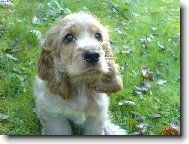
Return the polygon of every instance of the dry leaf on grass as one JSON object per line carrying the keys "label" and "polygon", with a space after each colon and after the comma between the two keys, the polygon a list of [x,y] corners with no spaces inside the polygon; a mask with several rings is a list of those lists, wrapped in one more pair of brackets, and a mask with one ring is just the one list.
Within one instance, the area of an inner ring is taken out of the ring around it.
{"label": "dry leaf on grass", "polygon": [[0,5],[5,6],[13,6],[13,3],[9,0],[1,0],[0,3]]}
{"label": "dry leaf on grass", "polygon": [[124,100],[124,101],[117,103],[121,106],[124,105],[131,106],[135,106],[137,104],[135,102],[127,100]]}
{"label": "dry leaf on grass", "polygon": [[152,80],[153,78],[153,72],[149,70],[151,69],[147,66],[142,66],[141,68],[143,77],[148,80]]}
{"label": "dry leaf on grass", "polygon": [[159,85],[163,85],[167,83],[167,81],[165,80],[158,80],[156,83]]}
{"label": "dry leaf on grass", "polygon": [[5,120],[9,118],[10,117],[5,114],[0,114],[0,120]]}
{"label": "dry leaf on grass", "polygon": [[10,54],[6,54],[7,57],[12,60],[17,61],[18,61],[18,58],[15,57]]}
{"label": "dry leaf on grass", "polygon": [[136,119],[141,121],[145,121],[146,117],[142,115],[139,113],[132,111],[129,112],[132,114],[135,118],[136,116]]}
{"label": "dry leaf on grass", "polygon": [[158,41],[158,46],[160,49],[165,50],[166,49],[165,46],[164,46],[159,42]]}
{"label": "dry leaf on grass", "polygon": [[32,20],[32,24],[36,25],[39,24],[40,20],[39,21],[38,17],[34,16]]}
{"label": "dry leaf on grass", "polygon": [[136,129],[137,127],[142,133],[146,132],[148,128],[148,124],[144,123],[140,123],[142,124],[136,125]]}
{"label": "dry leaf on grass", "polygon": [[152,31],[155,31],[159,28],[156,27],[151,27]]}
{"label": "dry leaf on grass", "polygon": [[179,122],[176,118],[172,118],[172,120],[171,124],[170,124],[172,129],[180,133],[180,120]]}
{"label": "dry leaf on grass", "polygon": [[143,92],[145,92],[151,89],[151,83],[149,82],[143,82],[141,88]]}
{"label": "dry leaf on grass", "polygon": [[151,117],[152,120],[154,120],[162,117],[161,116],[160,114],[153,114]]}
{"label": "dry leaf on grass", "polygon": [[140,88],[136,86],[133,87],[133,92],[140,96],[142,95],[143,90]]}

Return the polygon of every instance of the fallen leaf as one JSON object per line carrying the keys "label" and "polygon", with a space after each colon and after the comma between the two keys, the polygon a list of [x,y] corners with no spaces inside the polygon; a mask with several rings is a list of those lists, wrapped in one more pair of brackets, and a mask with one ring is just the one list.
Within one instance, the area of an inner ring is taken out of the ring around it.
{"label": "fallen leaf", "polygon": [[158,80],[156,83],[159,85],[163,85],[167,83],[167,81],[165,80]]}
{"label": "fallen leaf", "polygon": [[140,38],[140,42],[142,43],[146,43],[146,37],[144,38]]}
{"label": "fallen leaf", "polygon": [[128,69],[128,63],[125,63],[124,65],[120,67],[120,72],[123,73],[124,72],[127,67]]}
{"label": "fallen leaf", "polygon": [[137,120],[143,121],[147,118],[139,113],[132,111],[130,111],[131,114],[135,117],[136,117]]}
{"label": "fallen leaf", "polygon": [[123,73],[125,70],[124,66],[121,66],[120,68],[120,72]]}
{"label": "fallen leaf", "polygon": [[147,37],[147,41],[149,42],[153,42],[151,40],[151,37]]}
{"label": "fallen leaf", "polygon": [[162,75],[158,69],[156,69],[154,75],[154,77],[158,79],[158,77],[159,79]]}
{"label": "fallen leaf", "polygon": [[88,8],[84,6],[83,8],[82,8],[84,12],[89,12],[89,9]]}
{"label": "fallen leaf", "polygon": [[130,65],[128,63],[125,63],[124,67],[126,68]]}
{"label": "fallen leaf", "polygon": [[0,5],[5,6],[13,6],[13,3],[9,0],[1,0],[0,3]]}
{"label": "fallen leaf", "polygon": [[141,92],[144,91],[140,88],[136,86],[134,86],[133,89],[133,91],[137,91]]}
{"label": "fallen leaf", "polygon": [[47,17],[46,16],[42,16],[41,19],[42,21],[46,21],[47,19]]}
{"label": "fallen leaf", "polygon": [[28,64],[31,65],[34,63],[31,59]]}
{"label": "fallen leaf", "polygon": [[115,31],[119,32],[118,33],[118,34],[122,34],[122,32],[118,29],[120,28],[115,28]]}
{"label": "fallen leaf", "polygon": [[33,33],[40,39],[42,36],[40,31],[34,29],[34,30],[29,31],[32,33]]}
{"label": "fallen leaf", "polygon": [[68,8],[63,8],[64,15],[65,13],[66,15],[71,13],[71,10]]}
{"label": "fallen leaf", "polygon": [[136,125],[136,129],[137,127],[142,133],[146,132],[148,128],[148,124],[144,123],[140,123],[142,124]]}
{"label": "fallen leaf", "polygon": [[41,3],[37,3],[36,6],[37,9],[42,10],[44,9],[44,5]]}
{"label": "fallen leaf", "polygon": [[46,4],[50,7],[48,8],[55,9],[56,9],[55,4],[51,2],[49,2]]}
{"label": "fallen leaf", "polygon": [[132,13],[133,16],[135,17],[139,17],[140,15],[136,13]]}
{"label": "fallen leaf", "polygon": [[117,13],[116,9],[114,8],[111,10],[115,13]]}
{"label": "fallen leaf", "polygon": [[154,27],[151,27],[152,31],[155,31],[159,28]]}
{"label": "fallen leaf", "polygon": [[6,54],[7,57],[12,60],[18,61],[18,58],[13,57],[11,54]]}
{"label": "fallen leaf", "polygon": [[59,3],[55,0],[53,1],[57,8],[61,9],[62,8]]}
{"label": "fallen leaf", "polygon": [[163,66],[163,63],[161,61],[158,61],[154,63],[159,67]]}
{"label": "fallen leaf", "polygon": [[131,70],[132,74],[136,76],[138,74],[135,70]]}
{"label": "fallen leaf", "polygon": [[154,120],[162,117],[161,116],[160,114],[153,114],[151,117],[152,120]]}
{"label": "fallen leaf", "polygon": [[180,129],[178,130],[176,130],[172,128],[171,135],[180,135]]}
{"label": "fallen leaf", "polygon": [[141,68],[143,77],[148,80],[152,80],[153,78],[153,72],[151,72],[149,67],[147,66],[142,66]]}
{"label": "fallen leaf", "polygon": [[159,103],[161,103],[159,99],[157,97],[153,97],[153,99],[157,101]]}
{"label": "fallen leaf", "polygon": [[140,88],[136,86],[133,87],[133,92],[140,96],[142,95],[143,90]]}
{"label": "fallen leaf", "polygon": [[120,54],[129,54],[133,51],[131,50],[124,50],[126,51],[121,51]]}
{"label": "fallen leaf", "polygon": [[145,121],[146,117],[142,115],[139,115],[135,118],[140,121]]}
{"label": "fallen leaf", "polygon": [[[149,48],[149,45],[146,43],[141,46],[144,48]],[[143,53],[140,53],[144,55],[145,54],[147,53],[143,51]]]}
{"label": "fallen leaf", "polygon": [[151,33],[148,37],[140,38],[140,42],[146,45],[143,46],[146,47],[146,46],[149,47],[145,44],[147,44],[147,42],[152,42],[152,39],[154,39],[154,35],[152,34]]}
{"label": "fallen leaf", "polygon": [[0,39],[2,35],[5,31],[5,30],[4,26],[0,24]]}
{"label": "fallen leaf", "polygon": [[10,48],[5,50],[6,53],[13,53],[11,54],[18,52],[16,51],[20,51],[20,47],[16,46],[15,48]]}
{"label": "fallen leaf", "polygon": [[149,34],[151,35],[149,37],[153,39],[155,38],[153,34]]}
{"label": "fallen leaf", "polygon": [[179,133],[180,133],[180,122],[181,121],[177,120],[177,118],[172,118],[172,121],[170,125],[171,125],[171,128]]}
{"label": "fallen leaf", "polygon": [[32,20],[32,24],[36,24],[35,25],[39,24],[39,20],[35,15]]}
{"label": "fallen leaf", "polygon": [[160,49],[165,50],[166,49],[165,46],[163,46],[159,41],[158,44],[159,48],[162,48]]}
{"label": "fallen leaf", "polygon": [[121,106],[124,105],[131,106],[135,106],[136,104],[136,103],[132,101],[124,100],[124,101],[117,103]]}
{"label": "fallen leaf", "polygon": [[175,130],[172,128],[168,127],[168,128],[163,129],[165,130],[157,131],[157,133],[159,133],[161,135],[180,135],[180,131]]}
{"label": "fallen leaf", "polygon": [[12,53],[16,53],[16,52],[20,51],[20,47],[18,46],[17,46],[11,50]]}
{"label": "fallen leaf", "polygon": [[145,92],[149,90],[150,90],[151,86],[150,82],[143,82],[142,85],[141,89],[143,89],[141,90]]}
{"label": "fallen leaf", "polygon": [[5,120],[9,118],[10,117],[5,114],[0,114],[0,120]]}

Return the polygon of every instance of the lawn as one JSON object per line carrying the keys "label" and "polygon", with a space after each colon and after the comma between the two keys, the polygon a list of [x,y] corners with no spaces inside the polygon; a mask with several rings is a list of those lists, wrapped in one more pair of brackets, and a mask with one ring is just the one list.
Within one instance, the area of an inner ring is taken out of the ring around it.
{"label": "lawn", "polygon": [[40,52],[40,40],[55,21],[63,17],[70,12],[78,12],[82,11],[94,14],[109,30],[112,43],[112,47],[115,54],[116,61],[120,66],[120,70],[124,83],[124,90],[110,96],[110,113],[112,121],[128,131],[128,135],[180,135],[180,109],[181,105],[180,100],[180,2],[176,0],[94,0],[74,0],[70,1],[66,0],[37,0],[33,1],[29,0],[12,0],[13,6],[8,7],[0,6],[0,134],[9,135],[40,135],[40,123],[33,111],[34,103],[32,95],[33,81],[37,72],[37,65]]}

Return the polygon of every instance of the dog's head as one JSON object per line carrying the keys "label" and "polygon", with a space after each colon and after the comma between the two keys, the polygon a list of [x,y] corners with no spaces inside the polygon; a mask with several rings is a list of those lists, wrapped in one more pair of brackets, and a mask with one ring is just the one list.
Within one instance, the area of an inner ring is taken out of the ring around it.
{"label": "dog's head", "polygon": [[117,65],[114,63],[112,51],[110,46],[108,34],[107,29],[100,24],[92,15],[83,13],[75,13],[67,16],[55,26],[48,32],[43,44],[43,48],[41,54],[39,62],[39,75],[42,79],[47,81],[49,86],[50,90],[61,95],[65,98],[69,97],[70,92],[72,85],[70,83],[75,83],[86,82],[90,87],[99,92],[110,92],[108,93],[119,91],[122,87],[122,82],[120,78],[119,78]]}

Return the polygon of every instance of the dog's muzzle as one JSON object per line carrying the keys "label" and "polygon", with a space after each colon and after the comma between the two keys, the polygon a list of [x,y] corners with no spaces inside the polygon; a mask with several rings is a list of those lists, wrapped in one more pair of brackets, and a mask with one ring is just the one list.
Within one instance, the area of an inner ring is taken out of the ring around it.
{"label": "dog's muzzle", "polygon": [[88,50],[84,52],[82,56],[83,58],[83,60],[85,60],[89,63],[97,63],[99,60],[100,56],[98,51],[94,50]]}

